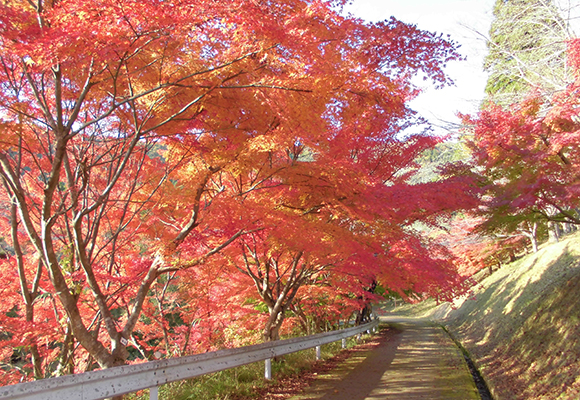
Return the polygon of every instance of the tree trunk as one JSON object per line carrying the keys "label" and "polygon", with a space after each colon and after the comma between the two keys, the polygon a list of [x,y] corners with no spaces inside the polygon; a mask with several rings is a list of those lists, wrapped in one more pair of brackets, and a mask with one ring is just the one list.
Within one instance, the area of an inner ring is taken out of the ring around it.
{"label": "tree trunk", "polygon": [[[18,236],[18,227],[17,208],[14,202],[11,207],[11,236],[16,259],[21,290],[22,297],[25,304],[25,313],[27,322],[34,322],[34,304],[38,294],[38,288],[41,269],[41,264],[39,264],[34,279],[29,288],[29,281],[27,278],[24,263],[24,257]],[[42,358],[39,352],[35,337],[33,342],[29,348],[33,369],[34,379],[40,379],[45,378],[42,369]]]}
{"label": "tree trunk", "polygon": [[532,226],[531,232],[529,237],[532,245],[533,252],[536,253],[538,252],[537,232],[537,223],[534,223]]}
{"label": "tree trunk", "polygon": [[72,330],[69,323],[67,324],[65,337],[63,341],[61,350],[59,358],[59,364],[56,370],[55,375],[60,376],[74,373],[74,367],[72,361],[74,350],[74,338],[72,334]]}
{"label": "tree trunk", "polygon": [[550,242],[559,242],[560,237],[560,235],[561,237],[559,224],[553,221],[550,221],[549,224],[549,231],[548,229],[549,234],[549,238]]}
{"label": "tree trunk", "polygon": [[280,340],[279,331],[284,320],[284,310],[274,308],[270,310],[270,314],[267,322],[264,329],[263,334],[263,338],[265,342]]}
{"label": "tree trunk", "polygon": [[310,335],[311,333],[311,325],[309,322],[308,318],[304,312],[299,306],[295,305],[291,305],[290,309],[298,318],[299,323],[302,330],[306,335]]}

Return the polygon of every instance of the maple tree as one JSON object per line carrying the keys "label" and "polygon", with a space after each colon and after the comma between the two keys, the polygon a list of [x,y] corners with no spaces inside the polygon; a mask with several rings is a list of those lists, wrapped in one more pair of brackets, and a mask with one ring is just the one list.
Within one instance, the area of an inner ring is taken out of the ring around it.
{"label": "maple tree", "polygon": [[514,261],[515,257],[525,251],[526,245],[524,236],[513,232],[503,235],[494,230],[490,232],[485,216],[476,210],[465,213],[454,217],[445,231],[438,231],[434,234],[435,238],[450,251],[455,259],[459,274],[466,278],[466,284],[473,283],[472,276],[485,269],[489,275],[505,263]]}
{"label": "maple tree", "polygon": [[[192,348],[195,321],[214,332],[223,303],[210,318],[211,306],[225,300],[233,284],[251,286],[243,277],[224,280],[226,261],[255,282],[259,262],[273,274],[281,267],[291,274],[256,289],[269,308],[273,297],[284,293],[280,308],[274,303],[266,329],[276,338],[283,316],[304,283],[328,273],[352,293],[375,276],[394,290],[439,291],[455,284],[453,271],[440,253],[408,228],[417,220],[433,223],[456,207],[471,183],[459,179],[412,186],[405,181],[417,155],[438,141],[425,135],[406,137],[400,132],[413,122],[413,113],[406,104],[416,93],[410,77],[420,72],[440,85],[446,83],[443,64],[458,57],[452,42],[393,19],[372,25],[338,13],[342,2],[286,0],[275,4],[257,1],[205,2],[110,1],[86,2],[68,1],[31,3],[11,0],[0,5],[0,130],[0,174],[3,186],[3,238],[9,245],[8,258],[1,260],[4,279],[17,271],[21,289],[10,287],[13,317],[2,316],[0,322],[9,332],[25,315],[27,335],[24,344],[33,355],[35,377],[125,364],[132,348],[148,359],[154,349],[180,356]],[[193,299],[180,296],[196,288],[195,279],[205,283],[205,294]],[[58,344],[49,355],[37,349],[48,340]],[[60,354],[59,372],[51,371],[55,351]],[[199,311],[184,319],[186,309]],[[152,333],[160,326],[163,339]]]}
{"label": "maple tree", "polygon": [[568,63],[575,72],[576,81],[568,86],[565,90],[549,98],[538,96],[529,97],[507,109],[492,105],[481,111],[477,117],[465,119],[474,138],[471,143],[475,161],[486,192],[483,211],[490,218],[483,224],[484,228],[523,235],[530,238],[533,248],[537,249],[536,232],[548,222],[578,225],[580,221],[578,214],[580,188],[578,179],[579,157],[579,136],[577,107],[578,103],[578,42],[576,38],[568,43]]}
{"label": "maple tree", "polygon": [[[377,144],[367,143],[355,153],[340,158],[341,163],[332,163],[330,158],[339,159],[336,155],[320,153],[311,158],[290,157],[292,166],[271,183],[273,188],[264,198],[263,191],[248,193],[243,199],[248,210],[255,212],[264,207],[258,231],[240,238],[238,246],[231,246],[222,253],[235,270],[227,275],[234,276],[236,271],[249,277],[255,286],[258,296],[267,306],[270,315],[264,330],[265,340],[275,340],[288,310],[296,310],[304,325],[302,294],[314,288],[327,299],[332,298],[347,304],[348,314],[377,297],[368,295],[367,289],[377,280],[389,288],[404,294],[408,289],[428,296],[460,287],[460,283],[444,249],[422,240],[421,234],[411,228],[416,221],[438,225],[437,217],[448,216],[458,207],[473,207],[476,199],[468,193],[473,189],[472,182],[450,179],[423,184],[408,184],[408,178],[416,172],[396,174],[415,165],[415,156],[437,141],[428,137],[415,138],[402,144],[396,136],[386,136]],[[382,153],[378,150],[390,152],[390,165],[381,165],[381,171],[367,157]],[[354,294],[354,301],[345,300],[349,294]],[[255,218],[250,213],[245,218]]]}

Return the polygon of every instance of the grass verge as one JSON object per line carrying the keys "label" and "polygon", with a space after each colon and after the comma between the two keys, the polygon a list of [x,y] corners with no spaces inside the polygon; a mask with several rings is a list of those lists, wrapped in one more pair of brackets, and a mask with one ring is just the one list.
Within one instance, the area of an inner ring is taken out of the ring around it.
{"label": "grass verge", "polygon": [[[316,369],[324,369],[324,363],[344,353],[341,342],[334,342],[321,347],[321,361],[317,361],[314,348],[286,355],[279,361],[272,362],[272,381],[264,380],[264,362],[258,362],[235,368],[210,374],[187,380],[166,384],[159,388],[159,399],[186,400],[237,400],[266,399],[273,392],[285,392],[289,395],[303,383],[298,377],[306,372]],[[354,337],[347,339],[347,349],[351,349],[369,340],[371,336],[363,335],[361,341],[357,342]],[[149,399],[148,389],[127,396],[127,400],[144,400]]]}
{"label": "grass verge", "polygon": [[544,244],[538,253],[528,255],[482,279],[474,289],[474,298],[462,299],[453,305],[448,304],[437,306],[432,300],[416,306],[406,305],[391,311],[406,315],[423,316],[440,321],[467,350],[475,364],[484,377],[495,399],[563,400],[580,398],[580,232],[565,238],[558,243]]}

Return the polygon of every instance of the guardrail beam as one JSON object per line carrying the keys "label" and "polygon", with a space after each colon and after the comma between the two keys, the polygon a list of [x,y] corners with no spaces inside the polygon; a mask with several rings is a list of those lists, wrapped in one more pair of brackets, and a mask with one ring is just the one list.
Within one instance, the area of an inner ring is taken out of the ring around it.
{"label": "guardrail beam", "polygon": [[238,348],[222,350],[189,356],[149,362],[141,364],[127,365],[101,370],[0,387],[0,399],[21,400],[99,400],[134,392],[150,388],[150,398],[157,400],[159,386],[170,382],[183,380],[256,362],[266,360],[265,378],[271,380],[271,358],[316,347],[318,356],[320,346],[365,332],[378,325],[378,319],[368,324],[336,331],[327,332],[311,336],[283,340]]}

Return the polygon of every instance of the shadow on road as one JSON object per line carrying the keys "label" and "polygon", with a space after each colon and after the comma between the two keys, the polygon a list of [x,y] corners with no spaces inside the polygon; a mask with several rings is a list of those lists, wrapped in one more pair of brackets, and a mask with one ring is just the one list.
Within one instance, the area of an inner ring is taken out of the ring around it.
{"label": "shadow on road", "polygon": [[322,400],[434,399],[479,399],[475,386],[461,353],[444,331],[440,327],[434,326],[423,320],[403,318],[381,318],[381,322],[388,323],[389,329],[377,346],[371,350],[362,351],[351,357],[336,369],[318,378],[305,393],[291,398],[295,400],[317,399]]}

